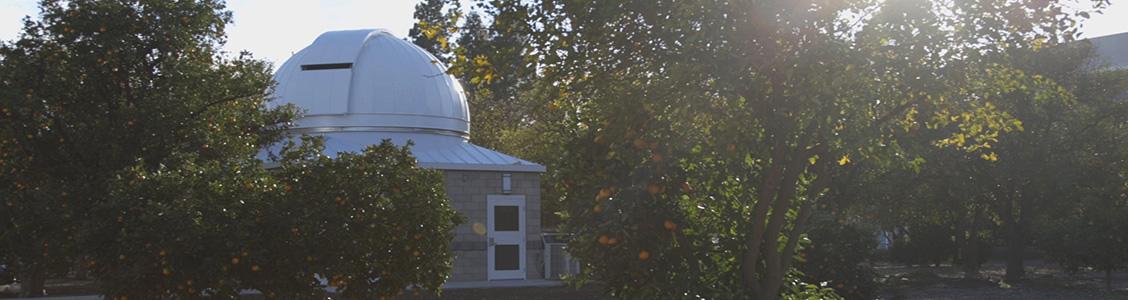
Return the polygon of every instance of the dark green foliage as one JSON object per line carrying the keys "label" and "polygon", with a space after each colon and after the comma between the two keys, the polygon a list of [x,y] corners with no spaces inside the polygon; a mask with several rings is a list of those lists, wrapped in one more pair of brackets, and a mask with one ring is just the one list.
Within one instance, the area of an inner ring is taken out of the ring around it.
{"label": "dark green foliage", "polygon": [[[1074,272],[1090,269],[1105,272],[1128,269],[1128,231],[1128,205],[1122,201],[1118,205],[1106,199],[1084,199],[1073,216],[1048,222],[1041,228],[1044,233],[1037,244],[1045,250],[1049,258],[1063,266],[1067,271]],[[1106,285],[1111,286],[1111,278],[1106,276]]]}
{"label": "dark green foliage", "polygon": [[[114,216],[96,215],[97,207],[113,203],[109,182],[127,168],[157,169],[178,154],[191,154],[210,160],[252,156],[260,147],[278,138],[295,112],[286,108],[262,109],[271,81],[269,65],[245,56],[233,59],[218,55],[224,27],[231,17],[221,1],[79,1],[43,1],[40,19],[27,21],[20,39],[0,46],[0,111],[5,115],[0,124],[0,184],[4,185],[0,199],[7,208],[0,211],[6,230],[0,230],[0,245],[15,256],[15,266],[32,279],[48,269],[80,263],[79,246],[113,243],[87,231]],[[25,280],[33,288],[40,280]]]}
{"label": "dark green foliage", "polygon": [[893,243],[890,249],[890,256],[892,260],[907,265],[938,265],[942,263],[948,263],[957,254],[956,240],[957,232],[949,226],[942,224],[914,223],[899,231],[895,235]]}
{"label": "dark green foliage", "polygon": [[1077,80],[1079,89],[1077,110],[1071,112],[1064,123],[1072,129],[1069,134],[1060,138],[1063,144],[1069,145],[1062,159],[1067,160],[1063,167],[1055,170],[1053,178],[1062,182],[1063,188],[1057,189],[1053,195],[1062,199],[1042,215],[1034,229],[1037,234],[1033,237],[1036,244],[1047,253],[1049,258],[1071,271],[1091,269],[1106,272],[1106,284],[1111,288],[1110,272],[1128,267],[1128,230],[1128,164],[1128,143],[1123,134],[1128,128],[1128,120],[1123,113],[1128,111],[1128,72],[1122,70],[1090,73]]}
{"label": "dark green foliage", "polygon": [[434,56],[444,63],[449,62],[451,58],[452,41],[451,37],[457,30],[456,25],[461,15],[459,0],[424,0],[415,6],[414,15],[416,22],[409,31],[408,39]]}
{"label": "dark green foliage", "polygon": [[1088,62],[1092,53],[1086,41],[1058,45],[1013,49],[997,54],[996,59],[1012,66],[1010,72],[1030,83],[1041,82],[1045,87],[1030,90],[1012,89],[1010,84],[995,82],[1000,88],[991,102],[995,108],[1019,122],[1019,129],[994,137],[989,144],[993,156],[979,156],[929,147],[934,136],[916,134],[900,139],[902,145],[917,145],[907,153],[916,157],[911,165],[890,167],[874,166],[861,179],[867,182],[852,193],[867,213],[873,212],[883,227],[898,234],[900,238],[894,246],[892,259],[909,264],[933,264],[954,258],[970,278],[978,276],[978,266],[988,258],[988,250],[992,245],[1005,244],[1007,250],[993,254],[1007,260],[1007,280],[1014,281],[1023,278],[1023,255],[1025,247],[1041,235],[1036,224],[1055,223],[1068,216],[1081,198],[1088,197],[1093,189],[1105,190],[1103,197],[1114,197],[1125,182],[1115,174],[1122,171],[1122,136],[1105,131],[1123,127],[1124,102],[1116,99],[1126,90],[1114,74],[1093,68]]}
{"label": "dark green foliage", "polygon": [[[531,27],[526,21],[531,9],[521,5],[514,5],[517,1],[506,0],[502,1],[476,1],[474,8],[461,19],[461,25],[449,21],[434,29],[457,33],[458,39],[452,48],[452,57],[449,61],[449,72],[459,78],[466,91],[470,113],[472,117],[470,141],[476,144],[535,162],[546,163],[559,159],[558,145],[560,140],[553,133],[555,123],[560,117],[556,111],[559,107],[552,98],[542,97],[536,84],[540,77],[535,71],[538,65],[527,46],[531,39]],[[559,223],[557,193],[550,184],[544,184],[542,191],[542,225],[550,229]],[[549,172],[546,176],[547,182],[554,182]],[[416,27],[424,27],[420,18]],[[427,9],[426,4],[416,9]]]}
{"label": "dark green foliage", "polygon": [[112,195],[122,207],[100,207],[107,211],[117,212],[117,221],[99,223],[93,232],[112,232],[114,243],[103,243],[89,250],[102,295],[147,299],[173,297],[233,297],[244,289],[255,289],[270,297],[293,298],[318,298],[326,295],[319,277],[348,297],[395,296],[411,285],[436,291],[449,273],[452,258],[449,246],[457,216],[448,203],[437,171],[418,169],[408,150],[386,142],[357,154],[342,153],[336,160],[322,155],[319,141],[307,138],[301,146],[284,149],[277,170],[267,171],[255,159],[232,165],[186,158],[149,173],[137,167],[120,175]]}
{"label": "dark green foliage", "polygon": [[274,242],[275,249],[295,248],[310,252],[289,256],[292,265],[299,268],[293,274],[317,273],[327,277],[343,296],[351,298],[366,298],[397,295],[409,286],[437,291],[449,275],[453,258],[450,246],[455,226],[462,221],[451,206],[442,185],[442,176],[439,171],[419,169],[408,147],[398,147],[385,139],[381,144],[367,147],[362,153],[341,153],[334,159],[323,156],[320,145],[282,154],[282,164],[274,175],[282,185],[281,197],[285,201],[283,205],[273,207],[274,212],[264,212],[275,224],[264,223],[265,228],[277,228],[284,234],[298,236],[296,243]]}
{"label": "dark green foliage", "polygon": [[[849,173],[860,165],[871,164],[882,169],[918,164],[914,149],[939,146],[970,158],[998,160],[992,148],[1002,134],[1021,130],[1022,123],[994,103],[1015,93],[1040,100],[1064,94],[1052,81],[1022,72],[996,54],[1011,48],[1025,49],[1071,41],[1077,28],[1060,24],[1075,17],[1059,13],[1065,3],[1049,0],[1030,7],[999,2],[869,1],[701,1],[490,1],[494,14],[518,25],[504,34],[523,38],[525,61],[536,65],[535,81],[528,90],[553,109],[532,119],[534,140],[548,146],[550,179],[562,204],[563,230],[576,235],[568,249],[587,266],[578,279],[605,282],[610,293],[625,298],[745,298],[772,299],[795,295],[800,277],[791,276],[792,257],[807,228],[809,216],[834,195],[834,188],[851,185]],[[509,108],[484,102],[485,110]],[[903,145],[908,136],[922,145]],[[489,72],[471,79],[488,80]],[[873,18],[847,20],[860,14]]]}
{"label": "dark green foliage", "polygon": [[297,111],[291,107],[266,108],[272,84],[270,64],[243,55],[229,59],[219,51],[231,15],[220,0],[174,1],[152,0],[118,1],[42,1],[43,15],[27,22],[20,39],[0,46],[0,227],[0,254],[22,277],[26,292],[39,292],[44,278],[79,264],[90,270],[102,295],[138,299],[230,297],[245,289],[261,290],[270,298],[324,298],[317,275],[327,279],[349,297],[366,298],[397,295],[407,285],[436,290],[450,272],[449,242],[456,219],[435,172],[419,169],[407,149],[385,143],[358,154],[342,154],[335,160],[322,156],[319,142],[308,139],[280,154],[278,170],[268,171],[255,156],[265,147],[281,140]]}
{"label": "dark green foliage", "polygon": [[868,230],[856,225],[838,223],[830,217],[814,218],[810,231],[806,234],[812,242],[798,253],[804,260],[796,268],[805,275],[805,282],[820,284],[824,282],[838,294],[847,299],[875,299],[879,290],[876,270],[869,264],[873,262],[876,240],[874,230]]}
{"label": "dark green foliage", "polygon": [[549,111],[555,109],[549,104],[552,99],[537,98],[534,84],[538,77],[535,72],[537,64],[532,58],[527,45],[532,38],[528,35],[532,29],[525,21],[530,13],[529,8],[506,1],[493,1],[491,6],[479,2],[478,9],[468,13],[463,24],[458,30],[459,35],[451,64],[451,72],[461,79],[466,88],[472,117],[471,140],[476,144],[538,161],[544,161],[553,157],[538,140],[545,139],[538,134],[545,129],[535,127],[551,118]]}

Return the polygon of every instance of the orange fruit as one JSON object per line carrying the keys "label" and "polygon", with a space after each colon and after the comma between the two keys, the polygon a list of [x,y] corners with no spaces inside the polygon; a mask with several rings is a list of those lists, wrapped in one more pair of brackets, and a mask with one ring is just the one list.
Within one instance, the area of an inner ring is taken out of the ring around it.
{"label": "orange fruit", "polygon": [[664,221],[664,228],[668,230],[676,230],[677,228],[677,224],[669,220],[665,220],[667,221]]}
{"label": "orange fruit", "polygon": [[608,245],[608,244],[610,240],[606,235],[600,235],[598,238],[598,243],[602,245]]}
{"label": "orange fruit", "polygon": [[639,252],[638,257],[639,259],[644,261],[649,259],[650,255],[649,251],[643,250]]}
{"label": "orange fruit", "polygon": [[609,197],[611,193],[610,189],[606,188],[601,188],[603,189],[600,189],[596,197],[596,200],[603,200]]}
{"label": "orange fruit", "polygon": [[644,140],[642,138],[638,138],[633,141],[633,146],[638,149],[644,149],[648,147],[648,143]]}
{"label": "orange fruit", "polygon": [[240,259],[238,257],[234,257],[231,259],[231,263],[234,265],[240,264],[239,263]]}

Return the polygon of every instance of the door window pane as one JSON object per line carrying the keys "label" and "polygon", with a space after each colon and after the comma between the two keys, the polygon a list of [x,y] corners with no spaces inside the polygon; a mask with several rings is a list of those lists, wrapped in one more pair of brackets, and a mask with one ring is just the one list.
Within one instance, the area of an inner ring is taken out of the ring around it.
{"label": "door window pane", "polygon": [[519,206],[494,206],[494,231],[519,231]]}
{"label": "door window pane", "polygon": [[499,271],[512,270],[519,270],[520,266],[520,252],[519,245],[495,245],[495,270]]}

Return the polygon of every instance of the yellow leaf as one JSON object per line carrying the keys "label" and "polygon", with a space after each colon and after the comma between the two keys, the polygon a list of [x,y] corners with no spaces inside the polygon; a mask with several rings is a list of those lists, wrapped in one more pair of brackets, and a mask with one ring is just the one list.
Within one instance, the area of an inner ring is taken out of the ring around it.
{"label": "yellow leaf", "polygon": [[1045,46],[1046,44],[1046,39],[1044,38],[1039,37],[1039,38],[1034,39],[1031,43],[1033,50],[1039,50]]}
{"label": "yellow leaf", "polygon": [[838,161],[838,163],[841,167],[841,165],[845,165],[849,163],[850,161],[849,154],[844,154]]}

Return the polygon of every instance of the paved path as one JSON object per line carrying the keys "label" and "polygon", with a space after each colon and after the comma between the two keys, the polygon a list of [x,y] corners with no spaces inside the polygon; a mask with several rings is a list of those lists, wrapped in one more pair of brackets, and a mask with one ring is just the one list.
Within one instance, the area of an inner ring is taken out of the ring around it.
{"label": "paved path", "polygon": [[[523,288],[546,287],[558,287],[565,286],[564,281],[554,280],[534,279],[532,280],[513,280],[491,281],[455,282],[449,282],[443,285],[443,290],[477,289],[494,288]],[[28,298],[12,298],[15,299],[57,300],[100,300],[98,296],[91,295],[89,296],[70,296],[50,297]],[[244,291],[243,295],[253,295],[258,294],[258,291]],[[335,292],[335,288],[328,288],[329,293]]]}

